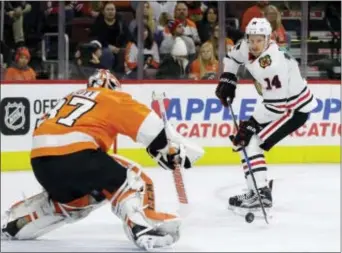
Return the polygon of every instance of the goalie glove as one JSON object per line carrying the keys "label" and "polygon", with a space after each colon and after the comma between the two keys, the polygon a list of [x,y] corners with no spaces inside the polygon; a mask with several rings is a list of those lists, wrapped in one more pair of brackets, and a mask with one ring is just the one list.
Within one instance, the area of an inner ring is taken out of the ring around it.
{"label": "goalie glove", "polygon": [[204,150],[196,145],[190,142],[174,130],[171,126],[167,125],[154,139],[148,146],[146,150],[151,157],[158,162],[161,167],[167,170],[174,170],[178,165],[186,169],[191,168],[198,159],[203,156]]}
{"label": "goalie glove", "polygon": [[191,168],[191,163],[185,152],[185,148],[183,144],[171,144],[171,145],[159,150],[153,150],[149,147],[148,146],[147,151],[152,158],[157,161],[159,165],[163,168],[167,170],[173,170],[178,166],[182,167],[186,169]]}

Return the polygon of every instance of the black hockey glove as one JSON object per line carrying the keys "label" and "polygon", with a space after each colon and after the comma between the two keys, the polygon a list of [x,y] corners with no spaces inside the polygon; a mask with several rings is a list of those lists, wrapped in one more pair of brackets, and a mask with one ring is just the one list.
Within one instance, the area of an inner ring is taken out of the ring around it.
{"label": "black hockey glove", "polygon": [[255,119],[251,117],[249,120],[240,122],[238,131],[236,135],[232,141],[235,146],[248,146],[249,143],[253,135],[258,133],[261,129],[261,127]]}
{"label": "black hockey glove", "polygon": [[219,83],[216,89],[216,95],[220,100],[223,106],[228,107],[228,103],[227,100],[229,97],[230,103],[232,103],[234,98],[235,98],[235,91],[237,82],[237,78],[234,74],[227,72],[225,72],[221,74],[220,78]]}

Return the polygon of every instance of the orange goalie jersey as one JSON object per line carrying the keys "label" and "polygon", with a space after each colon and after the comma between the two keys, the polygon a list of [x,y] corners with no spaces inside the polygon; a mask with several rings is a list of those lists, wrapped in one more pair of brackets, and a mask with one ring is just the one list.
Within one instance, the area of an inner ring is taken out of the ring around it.
{"label": "orange goalie jersey", "polygon": [[135,100],[128,94],[124,92],[100,88],[89,88],[77,91],[60,100],[54,108],[47,114],[42,119],[33,135],[33,140],[31,158],[46,156],[64,155],[87,149],[100,149],[105,152],[109,150],[117,134],[122,134],[128,136],[134,140],[145,144],[149,144],[162,128],[162,123],[158,124],[160,120],[148,107]]}

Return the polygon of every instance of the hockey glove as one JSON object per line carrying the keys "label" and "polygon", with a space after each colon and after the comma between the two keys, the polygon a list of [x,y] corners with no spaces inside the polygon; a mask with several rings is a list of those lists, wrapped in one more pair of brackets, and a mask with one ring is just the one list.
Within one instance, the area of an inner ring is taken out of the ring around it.
{"label": "hockey glove", "polygon": [[234,74],[227,72],[225,72],[221,74],[220,78],[219,83],[216,89],[216,95],[220,100],[223,106],[228,107],[228,104],[227,99],[229,99],[231,104],[232,103],[234,98],[235,98],[235,91],[237,82],[237,78]]}
{"label": "hockey glove", "polygon": [[150,150],[152,149],[147,148],[147,152],[151,155],[151,157],[155,159],[162,168],[166,170],[173,170],[178,166],[180,166],[186,169],[191,168],[191,163],[189,159],[186,155],[185,153],[185,149],[183,145],[171,145],[171,147],[163,149],[164,150],[154,151]]}
{"label": "hockey glove", "polygon": [[236,135],[232,141],[235,146],[248,146],[249,143],[253,135],[258,133],[261,129],[260,125],[258,124],[254,118],[251,118],[247,121],[241,121],[239,127],[238,131]]}

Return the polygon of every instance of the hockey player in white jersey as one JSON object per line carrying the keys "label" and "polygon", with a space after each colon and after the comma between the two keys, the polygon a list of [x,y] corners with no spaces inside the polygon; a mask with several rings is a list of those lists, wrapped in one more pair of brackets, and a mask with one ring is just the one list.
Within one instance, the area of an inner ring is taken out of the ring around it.
{"label": "hockey player in white jersey", "polygon": [[221,76],[215,93],[225,107],[234,101],[237,82],[237,72],[240,65],[245,65],[253,77],[256,88],[263,99],[256,107],[252,116],[246,121],[240,122],[237,134],[231,137],[235,150],[241,152],[241,159],[249,191],[247,193],[230,197],[229,204],[231,208],[259,208],[260,204],[245,160],[241,151],[241,147],[245,147],[256,182],[264,207],[272,208],[272,194],[267,177],[267,166],[264,155],[264,151],[268,151],[281,140],[304,124],[307,120],[310,112],[316,106],[316,100],[301,75],[297,61],[284,52],[280,51],[276,43],[270,39],[272,29],[268,21],[264,18],[253,18],[246,28],[246,37],[229,52],[224,59],[224,72]]}

